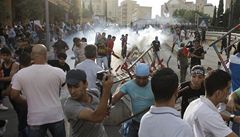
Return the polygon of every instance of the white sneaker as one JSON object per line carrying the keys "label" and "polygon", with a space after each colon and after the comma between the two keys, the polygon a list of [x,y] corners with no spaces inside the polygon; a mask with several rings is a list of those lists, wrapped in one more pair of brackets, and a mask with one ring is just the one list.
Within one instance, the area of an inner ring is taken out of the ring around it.
{"label": "white sneaker", "polygon": [[2,104],[0,104],[0,110],[8,110],[8,107],[7,107]]}
{"label": "white sneaker", "polygon": [[0,124],[2,124],[0,128],[0,136],[3,136],[6,130],[7,125],[8,121],[9,120],[1,120],[2,123]]}

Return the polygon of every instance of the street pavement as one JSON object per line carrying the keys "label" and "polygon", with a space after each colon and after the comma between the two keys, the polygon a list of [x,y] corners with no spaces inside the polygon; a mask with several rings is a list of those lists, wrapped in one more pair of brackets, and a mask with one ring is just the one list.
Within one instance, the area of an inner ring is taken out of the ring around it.
{"label": "street pavement", "polygon": [[[0,119],[7,119],[8,121],[7,129],[4,137],[17,137],[17,119],[16,114],[14,110],[7,97],[5,97],[4,102],[5,105],[9,107],[9,110],[5,111],[0,111]],[[208,46],[211,41],[208,41],[208,42],[204,44],[204,49],[207,50],[207,55],[206,53],[205,58],[202,62],[202,64],[205,68],[209,67],[213,67],[211,68],[215,69],[218,67],[217,64],[218,59],[216,54],[213,49],[214,48],[208,48]],[[161,53],[160,57],[161,56],[164,60],[165,65],[167,60],[171,54],[170,50],[172,43],[170,39],[166,42],[167,44],[162,45]],[[66,39],[66,41],[70,47],[70,48],[67,52],[68,55],[67,62],[69,64],[71,68],[74,68],[74,60],[73,60],[70,58],[74,55],[73,54],[71,50],[73,44],[72,41],[73,36],[68,37],[68,39]],[[118,131],[120,127],[118,126],[106,126],[106,129],[109,135],[109,137],[121,137],[118,132]],[[177,67],[177,63],[176,54],[177,53],[173,54],[171,59],[169,63],[170,68],[172,68],[179,76],[179,70]],[[115,58],[113,56],[113,68],[115,68],[123,61]],[[50,49],[49,54],[50,59],[53,56],[51,47]],[[187,79],[189,79],[189,76],[187,76]],[[120,55],[120,53],[116,53],[119,55]],[[225,58],[226,58],[225,54],[224,57]]]}

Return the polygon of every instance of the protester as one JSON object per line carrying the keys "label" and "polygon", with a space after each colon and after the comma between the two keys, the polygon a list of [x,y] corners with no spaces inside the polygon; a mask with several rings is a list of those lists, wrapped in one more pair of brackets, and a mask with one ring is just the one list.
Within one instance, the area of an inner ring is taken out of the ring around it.
{"label": "protester", "polygon": [[0,81],[0,110],[8,110],[8,107],[4,106],[3,103],[2,91],[7,89],[11,81],[13,75],[18,71],[19,65],[18,63],[17,63],[13,60],[11,51],[8,48],[4,47],[0,50],[1,57],[3,61],[1,62],[0,69],[1,70],[0,74],[1,72],[0,76],[1,74]]}
{"label": "protester", "polygon": [[[222,70],[214,70],[210,72],[209,73],[208,75],[205,79],[205,83],[204,81],[206,91],[205,92],[205,96],[201,96],[200,98],[195,100],[190,103],[185,112],[184,115],[183,119],[187,122],[189,123],[192,128],[195,137],[205,137],[209,136],[214,137],[237,137],[237,136],[226,124],[218,111],[217,107],[216,106],[220,103],[225,102],[227,96],[231,85],[231,79],[230,75]],[[238,116],[230,115],[226,118],[230,121],[240,122],[240,117]]]}
{"label": "protester", "polygon": [[[237,46],[237,48],[235,54],[230,56],[229,63],[229,67],[230,73],[232,80],[232,87],[231,91],[233,91],[237,90],[240,86],[240,74],[239,76],[240,72],[240,41]],[[232,130],[238,135],[240,136],[240,130],[239,132],[240,125],[239,123],[233,122],[232,126]],[[234,112],[235,115],[240,115],[240,110],[238,109],[237,108]],[[238,103],[236,104],[240,104],[240,99],[237,98],[236,102]]]}
{"label": "protester", "polygon": [[[113,105],[117,103],[123,96],[127,95],[131,98],[132,110],[133,115],[144,110],[152,105],[154,101],[154,98],[151,87],[151,81],[149,80],[150,70],[149,72],[149,67],[147,64],[143,63],[139,63],[138,65],[137,63],[135,70],[135,74],[136,78],[125,83],[120,87],[120,91],[119,91],[113,95],[112,99],[112,103]],[[142,117],[144,113],[134,118],[130,121],[129,129],[127,135],[127,137],[138,137],[138,131],[140,123],[141,117]]]}
{"label": "protester", "polygon": [[200,44],[200,41],[198,40],[194,40],[193,43],[194,47],[190,48],[189,51],[189,56],[191,59],[190,66],[190,70],[193,66],[197,65],[201,65],[201,59],[204,59],[205,52],[203,48]]}
{"label": "protester", "polygon": [[155,63],[156,59],[160,59],[160,50],[161,48],[160,41],[159,41],[157,36],[156,36],[154,41],[152,41],[153,49],[153,60]]}
{"label": "protester", "polygon": [[69,92],[71,96],[65,101],[64,102],[63,106],[65,114],[72,127],[72,137],[77,137],[81,136],[86,137],[107,137],[107,135],[102,122],[106,116],[108,108],[108,99],[110,95],[112,84],[112,78],[110,74],[109,74],[103,78],[103,92],[100,100],[100,102],[98,97],[91,93],[87,88],[88,83],[87,81],[87,77],[86,73],[82,70],[77,69],[75,70],[71,70],[67,73],[66,78],[66,83],[68,87]]}
{"label": "protester", "polygon": [[[64,116],[60,100],[59,95],[60,90],[64,84],[65,80],[65,73],[59,68],[53,67],[47,64],[47,48],[43,45],[37,44],[34,45],[32,50],[31,57],[33,61],[33,65],[27,67],[20,70],[16,73],[12,82],[12,86],[11,97],[15,102],[21,103],[28,106],[28,115],[27,120],[29,127],[29,137],[44,137],[46,134],[48,128],[53,137],[65,137]],[[21,94],[21,90],[25,96],[24,98]]]}
{"label": "protester", "polygon": [[188,64],[188,49],[186,48],[184,43],[181,43],[180,45],[180,49],[178,50],[177,55],[178,67],[180,70],[180,82],[184,82],[186,79]]}
{"label": "protester", "polygon": [[59,53],[57,56],[58,59],[56,60],[48,60],[48,64],[54,67],[56,67],[60,68],[65,72],[69,71],[70,70],[70,66],[65,62],[67,58],[67,55],[64,53]]}
{"label": "protester", "polygon": [[156,137],[193,137],[193,134],[191,128],[186,122],[181,119],[180,114],[177,110],[174,109],[177,96],[178,92],[178,77],[175,72],[171,69],[167,68],[165,68],[161,70],[157,70],[153,75],[151,81],[152,90],[154,95],[155,101],[155,105],[152,105],[149,111],[142,117],[140,125],[139,133],[139,137],[149,137],[147,136]]}
{"label": "protester", "polygon": [[95,63],[95,61],[97,54],[97,47],[94,45],[87,45],[84,50],[85,55],[86,59],[82,62],[78,64],[77,63],[76,69],[80,69],[85,71],[87,76],[88,88],[91,89],[98,89],[98,86],[96,85],[97,77],[97,72],[104,70],[100,67],[100,66]]}
{"label": "protester", "polygon": [[181,83],[180,88],[181,89],[188,87],[188,88],[178,94],[178,98],[181,97],[182,97],[181,108],[181,115],[183,118],[183,115],[186,109],[190,102],[191,102],[196,99],[200,97],[200,95],[205,95],[204,81],[205,75],[205,70],[203,66],[197,65],[191,69],[191,76],[190,81],[187,81],[183,83]]}
{"label": "protester", "polygon": [[112,54],[114,54],[113,48],[114,46],[114,42],[116,38],[115,36],[110,37],[112,36],[110,35],[108,35],[107,43],[108,51],[107,57],[108,59],[108,68],[111,69],[112,69],[111,64],[112,59],[111,58]]}

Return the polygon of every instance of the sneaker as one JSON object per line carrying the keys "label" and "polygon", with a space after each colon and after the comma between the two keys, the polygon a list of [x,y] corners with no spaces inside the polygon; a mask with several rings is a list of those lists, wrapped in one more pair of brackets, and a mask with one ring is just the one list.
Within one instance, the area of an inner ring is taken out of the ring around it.
{"label": "sneaker", "polygon": [[0,104],[0,110],[8,110],[8,107],[7,107],[2,104]]}
{"label": "sneaker", "polygon": [[7,125],[8,121],[9,120],[0,120],[0,136],[3,136],[6,130]]}

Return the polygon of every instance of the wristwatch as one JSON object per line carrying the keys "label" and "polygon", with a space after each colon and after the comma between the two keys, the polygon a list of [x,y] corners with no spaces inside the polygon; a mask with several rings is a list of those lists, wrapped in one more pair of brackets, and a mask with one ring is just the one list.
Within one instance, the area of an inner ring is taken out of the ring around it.
{"label": "wristwatch", "polygon": [[230,117],[230,121],[234,122],[235,115],[233,114],[231,114]]}

